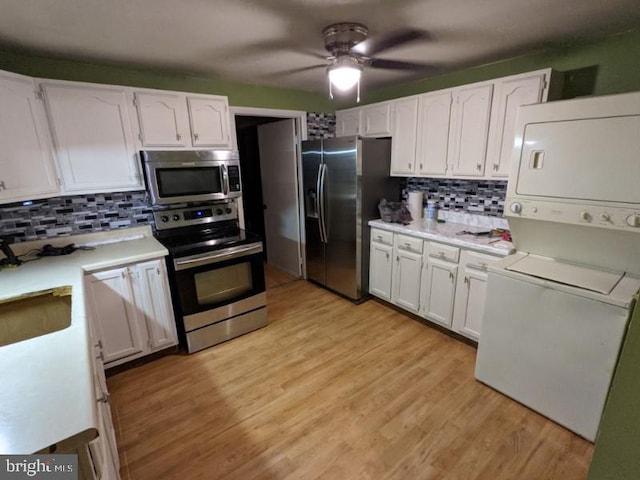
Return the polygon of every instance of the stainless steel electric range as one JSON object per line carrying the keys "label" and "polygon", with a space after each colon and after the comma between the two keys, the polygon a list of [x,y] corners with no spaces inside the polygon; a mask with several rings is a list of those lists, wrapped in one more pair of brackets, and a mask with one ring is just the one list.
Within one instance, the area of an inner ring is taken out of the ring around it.
{"label": "stainless steel electric range", "polygon": [[237,206],[235,198],[223,201],[188,207],[159,210],[154,213],[156,227],[155,236],[168,249],[170,254],[167,260],[172,297],[181,344],[190,354],[267,325],[263,246],[260,238],[239,228]]}

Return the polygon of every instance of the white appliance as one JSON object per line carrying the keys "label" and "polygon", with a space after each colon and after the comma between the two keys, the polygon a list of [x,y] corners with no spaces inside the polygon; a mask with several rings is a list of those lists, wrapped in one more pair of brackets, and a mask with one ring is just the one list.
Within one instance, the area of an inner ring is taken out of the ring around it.
{"label": "white appliance", "polygon": [[640,287],[640,100],[640,93],[634,93],[564,101],[521,107],[517,116],[511,172],[507,191],[506,212],[517,253],[490,267],[482,333],[479,344],[476,371],[477,379],[530,407],[591,441],[595,440],[597,429],[633,302],[632,296]]}

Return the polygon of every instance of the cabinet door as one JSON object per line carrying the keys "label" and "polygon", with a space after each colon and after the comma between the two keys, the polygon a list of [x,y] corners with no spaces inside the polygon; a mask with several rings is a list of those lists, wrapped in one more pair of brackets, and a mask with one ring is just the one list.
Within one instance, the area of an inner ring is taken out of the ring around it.
{"label": "cabinet door", "polygon": [[460,333],[475,340],[479,339],[481,331],[481,326],[484,309],[486,294],[487,273],[473,268],[465,267],[456,298],[456,306],[454,322],[454,329]]}
{"label": "cabinet door", "polygon": [[144,314],[149,337],[149,348],[153,351],[172,346],[177,344],[177,334],[171,302],[171,298],[164,261],[158,259],[139,264],[135,267],[136,271],[134,278],[134,291],[136,295],[136,303],[139,310]]}
{"label": "cabinet door", "polygon": [[361,108],[354,109],[340,110],[336,112],[336,137],[359,135],[360,131],[360,118]]}
{"label": "cabinet door", "polygon": [[11,202],[51,196],[59,191],[56,178],[51,140],[49,135],[45,112],[41,101],[36,96],[36,86],[31,78],[0,71],[0,202]]}
{"label": "cabinet door", "polygon": [[444,176],[447,172],[447,162],[450,120],[452,97],[451,91],[421,95],[419,101],[417,127],[416,158],[417,167],[416,174],[423,176]]}
{"label": "cabinet door", "polygon": [[140,321],[138,312],[134,304],[134,297],[127,267],[90,274],[86,278],[91,316],[94,319],[97,333],[102,343],[105,364],[121,359],[142,353],[146,347],[140,329]]}
{"label": "cabinet door", "polygon": [[391,102],[387,102],[380,104],[374,104],[366,107],[362,107],[361,120],[362,127],[361,130],[361,135],[368,137],[380,137],[391,136]]}
{"label": "cabinet door", "polygon": [[185,147],[189,145],[189,125],[185,95],[170,93],[154,93],[136,92],[135,100],[140,128],[140,141],[144,147]]}
{"label": "cabinet door", "polygon": [[493,84],[484,84],[479,86],[462,87],[454,90],[454,102],[452,114],[451,131],[449,146],[449,162],[451,166],[453,175],[474,177],[483,176],[485,165],[493,89]]}
{"label": "cabinet door", "polygon": [[509,177],[510,160],[513,150],[515,127],[515,120],[518,107],[541,102],[545,84],[545,74],[537,74],[530,76],[504,80],[499,83],[496,89],[495,107],[491,128],[490,141],[487,159],[487,165],[489,176],[496,177]]}
{"label": "cabinet door", "polygon": [[429,258],[425,269],[423,269],[421,309],[420,315],[431,320],[450,328],[452,324],[454,301],[457,273],[457,265],[450,262]]}
{"label": "cabinet door", "polygon": [[420,281],[422,262],[422,255],[415,253],[406,251],[396,248],[395,250],[396,262],[393,268],[393,295],[392,299],[395,304],[413,312],[417,312],[419,308],[420,292]]}
{"label": "cabinet door", "polygon": [[193,146],[202,147],[220,147],[229,148],[231,145],[229,130],[229,117],[227,97],[197,97],[189,96],[187,98],[192,139]]}
{"label": "cabinet door", "polygon": [[370,255],[370,276],[369,283],[370,293],[389,301],[391,300],[392,270],[392,266],[393,248],[389,245],[385,245],[375,242],[371,242]]}
{"label": "cabinet door", "polygon": [[56,149],[65,191],[79,193],[114,191],[144,189],[138,167],[138,162],[128,110],[126,91],[122,89],[91,87],[72,85],[43,84],[56,145]]}
{"label": "cabinet door", "polygon": [[418,97],[408,97],[410,98],[394,101],[394,107],[392,137],[391,168],[391,175],[413,175],[415,168],[416,142],[416,136],[418,109]]}

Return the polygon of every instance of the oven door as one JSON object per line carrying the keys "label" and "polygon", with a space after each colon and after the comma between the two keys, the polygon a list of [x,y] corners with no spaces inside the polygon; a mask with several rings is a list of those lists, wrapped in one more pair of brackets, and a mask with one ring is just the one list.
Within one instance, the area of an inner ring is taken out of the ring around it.
{"label": "oven door", "polygon": [[201,254],[174,259],[175,283],[184,325],[184,330],[188,332],[247,311],[263,307],[265,303],[264,256],[261,242],[235,246]]}

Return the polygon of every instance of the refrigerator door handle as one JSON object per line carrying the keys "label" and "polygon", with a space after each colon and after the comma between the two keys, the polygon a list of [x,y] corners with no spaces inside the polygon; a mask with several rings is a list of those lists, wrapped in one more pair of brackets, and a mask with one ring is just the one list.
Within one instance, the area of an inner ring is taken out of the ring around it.
{"label": "refrigerator door handle", "polygon": [[325,194],[324,190],[325,186],[325,179],[327,166],[324,163],[320,165],[318,180],[319,213],[318,217],[319,221],[321,238],[322,242],[326,244],[328,241],[326,229],[325,212]]}

